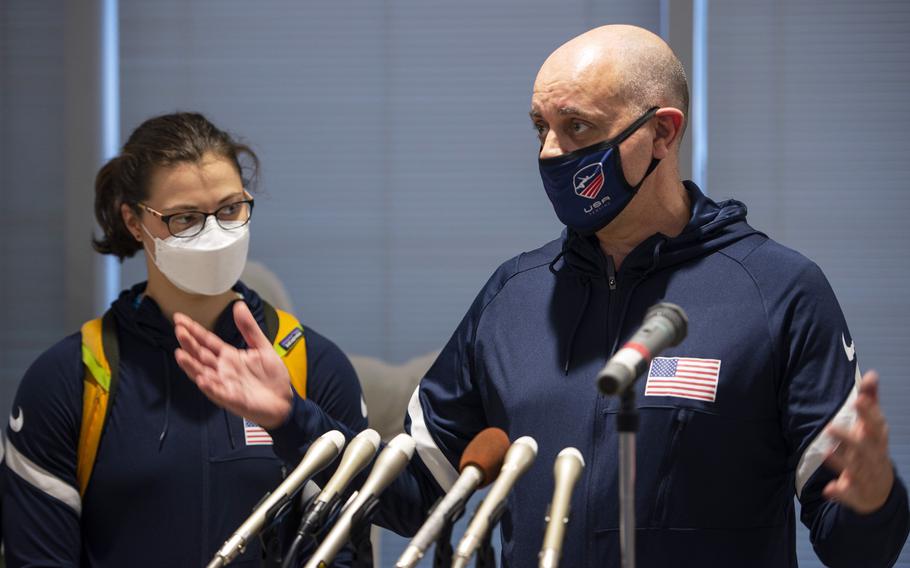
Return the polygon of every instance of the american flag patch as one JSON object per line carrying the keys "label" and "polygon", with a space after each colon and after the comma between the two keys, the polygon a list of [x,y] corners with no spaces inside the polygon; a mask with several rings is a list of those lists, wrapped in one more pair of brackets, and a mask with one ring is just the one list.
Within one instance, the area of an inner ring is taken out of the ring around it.
{"label": "american flag patch", "polygon": [[715,401],[721,360],[679,357],[668,358],[664,357],[657,357],[652,360],[649,370],[645,391],[645,396],[671,396],[713,402]]}
{"label": "american flag patch", "polygon": [[273,443],[272,439],[268,433],[264,429],[248,419],[244,418],[243,421],[244,426],[245,442],[247,446],[254,445],[272,445]]}

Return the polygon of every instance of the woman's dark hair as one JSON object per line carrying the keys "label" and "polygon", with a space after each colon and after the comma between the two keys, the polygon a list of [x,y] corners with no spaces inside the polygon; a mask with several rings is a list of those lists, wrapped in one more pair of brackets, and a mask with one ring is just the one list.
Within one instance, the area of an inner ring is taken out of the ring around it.
{"label": "woman's dark hair", "polygon": [[[139,214],[138,203],[148,199],[148,181],[155,168],[172,166],[182,162],[199,163],[208,152],[227,159],[236,167],[245,188],[252,190],[258,175],[259,160],[251,148],[234,140],[229,134],[219,129],[199,113],[180,112],[156,117],[147,120],[134,130],[119,155],[108,161],[98,172],[95,182],[95,216],[104,233],[100,239],[93,239],[93,247],[99,253],[116,255],[120,260],[133,255],[143,247],[126,226],[121,216],[121,204],[128,204]],[[248,158],[241,164],[241,157]]]}

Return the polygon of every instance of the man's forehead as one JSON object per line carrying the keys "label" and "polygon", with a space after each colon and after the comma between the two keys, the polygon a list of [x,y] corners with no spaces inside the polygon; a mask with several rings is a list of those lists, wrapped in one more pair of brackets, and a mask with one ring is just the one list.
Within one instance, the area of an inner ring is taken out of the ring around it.
{"label": "man's forehead", "polygon": [[582,81],[572,85],[564,83],[560,89],[535,89],[532,97],[529,115],[532,119],[538,119],[545,115],[553,117],[577,117],[593,120],[614,119],[622,113],[622,99],[614,92],[596,88],[600,85],[592,85]]}

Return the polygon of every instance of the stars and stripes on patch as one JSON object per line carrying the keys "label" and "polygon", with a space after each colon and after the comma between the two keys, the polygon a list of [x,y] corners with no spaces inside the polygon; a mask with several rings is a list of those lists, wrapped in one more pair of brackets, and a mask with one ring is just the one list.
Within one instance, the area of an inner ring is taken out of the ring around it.
{"label": "stars and stripes on patch", "polygon": [[683,357],[657,357],[652,360],[649,370],[645,391],[645,396],[670,396],[711,402],[715,403],[721,360]]}
{"label": "stars and stripes on patch", "polygon": [[603,185],[604,180],[604,176],[602,170],[584,188],[581,188],[579,195],[592,199],[597,197]]}
{"label": "stars and stripes on patch", "polygon": [[247,446],[256,445],[272,445],[273,443],[272,439],[268,433],[264,429],[248,419],[243,418],[245,442]]}

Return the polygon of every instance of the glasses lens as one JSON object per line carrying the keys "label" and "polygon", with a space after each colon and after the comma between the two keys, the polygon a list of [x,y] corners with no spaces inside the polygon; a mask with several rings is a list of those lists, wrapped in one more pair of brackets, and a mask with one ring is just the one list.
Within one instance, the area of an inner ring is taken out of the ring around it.
{"label": "glasses lens", "polygon": [[251,216],[251,212],[252,208],[249,202],[244,201],[226,205],[218,209],[215,214],[219,224],[223,228],[228,230],[238,228],[246,224],[249,220]]}
{"label": "glasses lens", "polygon": [[191,237],[197,235],[204,228],[205,215],[198,212],[188,212],[172,215],[168,221],[168,228],[171,234],[177,237]]}

